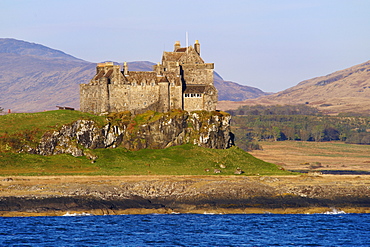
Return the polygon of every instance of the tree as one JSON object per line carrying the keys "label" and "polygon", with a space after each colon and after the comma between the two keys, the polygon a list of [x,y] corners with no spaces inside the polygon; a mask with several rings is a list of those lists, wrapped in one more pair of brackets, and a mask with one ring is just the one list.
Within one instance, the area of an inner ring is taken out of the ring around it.
{"label": "tree", "polygon": [[323,138],[325,141],[340,140],[340,132],[336,129],[332,127],[329,127],[324,130],[324,138]]}
{"label": "tree", "polygon": [[279,127],[273,126],[272,129],[272,134],[274,138],[275,141],[277,141],[281,139],[281,131]]}
{"label": "tree", "polygon": [[324,127],[321,125],[317,125],[313,127],[312,132],[313,137],[316,142],[321,142],[323,140],[324,136]]}

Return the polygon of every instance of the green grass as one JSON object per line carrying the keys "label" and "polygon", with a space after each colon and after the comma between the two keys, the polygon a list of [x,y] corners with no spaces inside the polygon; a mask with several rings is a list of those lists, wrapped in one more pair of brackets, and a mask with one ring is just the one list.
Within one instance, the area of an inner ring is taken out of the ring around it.
{"label": "green grass", "polygon": [[50,111],[34,113],[14,113],[0,116],[0,136],[6,134],[10,135],[34,129],[40,130],[40,132],[52,129],[56,129],[60,127],[65,124],[68,124],[79,119],[92,119],[100,125],[104,125],[104,117],[102,117],[78,111],[60,110],[56,110],[54,111]]}
{"label": "green grass", "polygon": [[80,119],[90,119],[95,121],[99,126],[103,126],[105,122],[105,117],[98,116],[78,111],[60,110],[50,111],[35,113],[14,113],[0,116],[0,152],[6,150],[19,150],[20,147],[26,144],[30,146],[35,146],[39,141],[45,132],[59,129],[62,125],[69,124]]}
{"label": "green grass", "polygon": [[[99,157],[94,164],[91,161],[84,157],[77,158],[67,155],[44,156],[28,154],[0,153],[0,175],[4,176],[15,175],[215,175],[214,169],[222,170],[218,175],[233,175],[236,168],[242,169],[245,175],[283,175],[292,173],[280,170],[277,166],[258,159],[236,147],[224,150],[208,149],[188,144],[186,145],[172,147],[165,149],[153,150],[145,149],[137,151],[129,151],[123,148],[109,149],[99,149],[90,151]],[[224,169],[220,168],[220,164],[226,165]]]}
{"label": "green grass", "polygon": [[[36,145],[45,131],[58,130],[63,124],[69,124],[79,119],[92,119],[102,127],[106,118],[76,111],[59,110],[53,111],[34,113],[11,114],[0,116],[0,176],[19,175],[131,175],[215,175],[214,169],[222,170],[220,175],[233,175],[235,170],[239,168],[243,170],[245,175],[256,175],[291,174],[288,172],[280,170],[277,166],[258,159],[236,147],[225,150],[208,149],[192,145],[185,145],[155,150],[145,149],[137,151],[129,151],[124,148],[85,150],[99,157],[94,164],[85,157],[74,157],[70,155],[41,156],[23,153],[17,153],[17,148],[25,144]],[[153,112],[148,112],[135,117],[134,121],[136,125],[155,120],[163,115]],[[128,121],[132,117],[127,113],[109,115],[110,121]],[[183,112],[174,111],[166,114],[170,117],[174,117]],[[220,164],[226,166],[226,168],[220,168]]]}

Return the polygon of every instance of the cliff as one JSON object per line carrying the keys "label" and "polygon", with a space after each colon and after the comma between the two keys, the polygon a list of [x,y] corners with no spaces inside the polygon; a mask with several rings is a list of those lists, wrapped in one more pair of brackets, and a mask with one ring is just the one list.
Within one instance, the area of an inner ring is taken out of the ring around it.
{"label": "cliff", "polygon": [[84,176],[40,177],[10,177],[0,180],[0,215],[6,216],[33,215],[62,215],[68,212],[84,212],[102,215],[108,214],[147,213],[276,213],[323,213],[334,210],[343,211],[350,213],[370,213],[370,203],[369,176],[343,176],[339,179],[335,176],[301,176],[256,176],[252,177],[222,176]]}
{"label": "cliff", "polygon": [[93,120],[77,120],[70,124],[66,124],[57,130],[47,131],[36,145],[25,145],[21,151],[34,154],[47,155],[61,154],[65,153],[77,156],[89,155],[88,149],[105,148],[114,148],[121,145],[129,150],[150,149],[158,149],[190,143],[203,147],[218,149],[227,149],[233,145],[233,137],[230,131],[230,114],[219,112],[210,112],[202,111],[189,113],[185,111],[175,110],[168,113],[161,113],[150,111],[132,117],[131,112],[113,113],[108,115],[106,124],[100,127],[98,123]]}

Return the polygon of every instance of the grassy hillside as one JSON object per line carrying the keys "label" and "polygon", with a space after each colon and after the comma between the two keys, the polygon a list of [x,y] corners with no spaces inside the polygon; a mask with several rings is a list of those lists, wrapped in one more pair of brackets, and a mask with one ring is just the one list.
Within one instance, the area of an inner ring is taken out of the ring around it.
{"label": "grassy hillside", "polygon": [[[44,156],[28,154],[4,153],[0,153],[0,175],[4,176],[15,175],[214,175],[214,169],[222,170],[218,175],[233,175],[235,170],[239,168],[243,170],[245,175],[282,175],[291,173],[279,169],[276,165],[271,164],[258,159],[236,147],[225,150],[208,149],[188,144],[157,150],[150,150],[146,149],[138,151],[128,151],[122,148],[112,149],[100,149],[92,150],[91,152],[99,157],[94,164],[85,157],[80,157],[76,158],[69,155]],[[227,168],[219,168],[222,164]]]}
{"label": "grassy hillside", "polygon": [[44,132],[51,130],[56,130],[62,126],[62,125],[71,123],[79,119],[91,119],[100,124],[103,125],[105,118],[77,111],[59,110],[55,111],[50,111],[34,113],[17,113],[0,116],[0,152],[17,150],[24,144],[34,145],[38,143]]}
{"label": "grassy hillside", "polygon": [[54,111],[35,113],[11,114],[0,116],[0,175],[4,176],[15,175],[62,175],[66,174],[81,175],[149,175],[213,175],[216,168],[221,171],[220,175],[233,175],[235,170],[239,168],[244,171],[244,175],[290,174],[288,172],[281,170],[275,165],[260,160],[245,152],[237,147],[225,150],[208,149],[192,145],[185,145],[157,150],[146,149],[138,151],[129,151],[124,148],[85,150],[98,157],[95,164],[85,157],[75,157],[67,155],[44,156],[21,153],[17,153],[10,147],[9,140],[20,146],[25,142],[31,142],[36,143],[45,131],[55,129],[79,119],[93,119],[101,124],[105,122],[104,118],[81,112],[60,110]]}
{"label": "grassy hillside", "polygon": [[65,124],[70,123],[79,119],[91,119],[101,124],[105,123],[104,122],[104,117],[102,117],[78,111],[60,110],[56,110],[54,111],[50,111],[34,113],[17,113],[0,116],[0,137],[4,134],[10,134],[8,135],[23,133],[24,131],[37,130],[41,132],[52,129],[56,129]]}

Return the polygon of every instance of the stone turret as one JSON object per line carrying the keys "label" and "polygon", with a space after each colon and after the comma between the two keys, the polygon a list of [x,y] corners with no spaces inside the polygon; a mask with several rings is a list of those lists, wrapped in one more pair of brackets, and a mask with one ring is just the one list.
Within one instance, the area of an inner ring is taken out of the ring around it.
{"label": "stone turret", "polygon": [[176,41],[174,47],[174,51],[178,51],[176,50],[179,49],[181,47],[180,42],[181,41]]}
{"label": "stone turret", "polygon": [[199,54],[197,55],[200,55],[200,45],[198,40],[196,40],[194,46],[195,51]]}
{"label": "stone turret", "polygon": [[126,77],[128,74],[128,67],[127,62],[124,62],[123,69],[123,73]]}

